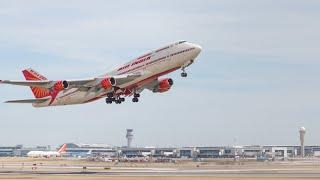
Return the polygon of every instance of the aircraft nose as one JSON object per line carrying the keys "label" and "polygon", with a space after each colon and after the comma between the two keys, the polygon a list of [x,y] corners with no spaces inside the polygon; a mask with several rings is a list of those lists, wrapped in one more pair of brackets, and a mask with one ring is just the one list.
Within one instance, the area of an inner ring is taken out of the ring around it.
{"label": "aircraft nose", "polygon": [[200,54],[200,53],[202,49],[202,47],[200,45],[196,44],[192,44],[192,48],[193,46],[195,48],[195,52],[198,54],[196,55]]}
{"label": "aircraft nose", "polygon": [[196,51],[198,54],[202,51],[202,47],[200,45],[194,44],[194,46],[196,50]]}

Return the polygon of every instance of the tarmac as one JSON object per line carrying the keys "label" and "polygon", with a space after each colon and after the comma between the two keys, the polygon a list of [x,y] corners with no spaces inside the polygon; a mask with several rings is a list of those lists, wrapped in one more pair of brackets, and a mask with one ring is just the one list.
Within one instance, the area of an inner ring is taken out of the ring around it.
{"label": "tarmac", "polygon": [[5,158],[0,158],[0,179],[117,179],[121,180],[124,179],[156,179],[154,180],[163,179],[175,180],[178,179],[219,179],[227,180],[250,179],[289,179],[293,180],[298,179],[320,179],[320,161],[316,159],[303,161],[277,162],[247,162],[231,163],[229,162],[224,164],[220,162],[194,162],[166,163],[123,163],[89,162],[85,160],[51,159]]}

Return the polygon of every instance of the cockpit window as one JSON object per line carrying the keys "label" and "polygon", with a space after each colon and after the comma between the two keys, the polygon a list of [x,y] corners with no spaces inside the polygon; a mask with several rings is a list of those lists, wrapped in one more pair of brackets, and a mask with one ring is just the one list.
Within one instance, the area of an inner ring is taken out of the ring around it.
{"label": "cockpit window", "polygon": [[179,44],[185,43],[187,41],[179,41]]}

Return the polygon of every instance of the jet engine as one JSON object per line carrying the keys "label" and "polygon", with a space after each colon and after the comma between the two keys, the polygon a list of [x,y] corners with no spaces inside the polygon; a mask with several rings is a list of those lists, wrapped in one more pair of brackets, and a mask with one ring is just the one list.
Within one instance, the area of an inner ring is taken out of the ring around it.
{"label": "jet engine", "polygon": [[160,80],[159,79],[158,84],[153,91],[154,92],[162,93],[168,91],[171,87],[173,84],[173,80],[171,78],[168,78],[164,79]]}
{"label": "jet engine", "polygon": [[101,87],[105,89],[109,89],[116,85],[116,82],[114,78],[112,77],[110,78],[106,78],[101,81]]}
{"label": "jet engine", "polygon": [[54,90],[57,91],[61,91],[68,88],[69,87],[69,83],[66,81],[59,81],[55,83],[53,87]]}

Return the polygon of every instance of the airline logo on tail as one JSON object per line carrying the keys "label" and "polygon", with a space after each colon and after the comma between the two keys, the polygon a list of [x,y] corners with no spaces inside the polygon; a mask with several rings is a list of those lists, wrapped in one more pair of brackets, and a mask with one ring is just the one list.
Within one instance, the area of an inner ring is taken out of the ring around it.
{"label": "airline logo on tail", "polygon": [[[26,80],[32,81],[36,81],[47,80],[47,78],[38,73],[32,69],[27,69],[22,71]],[[30,87],[33,93],[36,98],[42,98],[46,97],[51,96],[50,93],[49,89],[42,88],[38,87]]]}
{"label": "airline logo on tail", "polygon": [[65,153],[67,148],[67,144],[63,144],[63,145],[58,151],[58,153],[62,154],[60,153]]}

